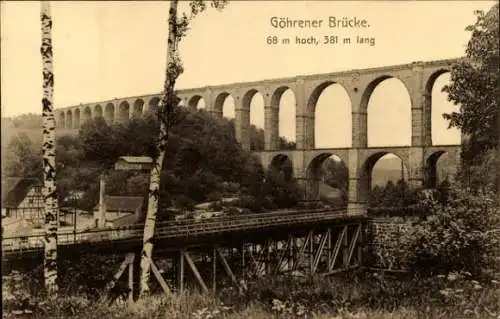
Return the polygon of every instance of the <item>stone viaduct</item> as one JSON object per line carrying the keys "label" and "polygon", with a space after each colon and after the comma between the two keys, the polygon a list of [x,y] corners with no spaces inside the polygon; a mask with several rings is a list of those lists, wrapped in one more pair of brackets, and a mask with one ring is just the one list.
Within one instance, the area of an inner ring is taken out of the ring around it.
{"label": "stone viaduct", "polygon": [[[331,155],[337,155],[348,168],[348,195],[350,209],[365,209],[371,185],[371,171],[377,160],[390,152],[401,158],[407,169],[408,179],[412,186],[434,186],[436,181],[436,162],[442,154],[448,153],[448,164],[456,170],[459,162],[460,145],[433,145],[431,131],[431,94],[434,83],[438,76],[449,71],[456,59],[449,59],[400,65],[313,75],[205,87],[181,90],[177,92],[182,104],[195,110],[200,99],[205,101],[207,111],[221,118],[224,100],[229,96],[233,96],[235,107],[235,128],[236,138],[243,148],[250,149],[250,103],[255,93],[260,92],[264,100],[265,120],[265,149],[256,153],[265,169],[284,158],[291,160],[295,179],[302,185],[304,200],[317,200],[319,187],[318,169],[323,161]],[[368,147],[367,124],[368,101],[377,85],[388,78],[397,78],[403,83],[409,94],[411,102],[411,145],[398,147]],[[334,83],[339,84],[345,89],[351,101],[352,119],[352,148],[315,149],[314,133],[315,129],[315,109],[318,98],[324,89]],[[123,98],[57,109],[56,116],[58,127],[76,129],[84,122],[92,118],[103,116],[108,123],[124,122],[147,111],[156,109],[160,99],[159,94]],[[295,93],[296,107],[296,150],[279,150],[279,104],[281,96],[289,88]]]}

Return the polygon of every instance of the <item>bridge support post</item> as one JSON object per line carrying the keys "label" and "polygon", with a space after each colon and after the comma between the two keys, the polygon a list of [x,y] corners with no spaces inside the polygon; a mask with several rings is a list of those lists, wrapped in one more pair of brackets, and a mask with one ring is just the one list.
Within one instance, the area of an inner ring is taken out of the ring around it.
{"label": "bridge support post", "polygon": [[294,93],[295,93],[296,103],[296,149],[300,150],[313,149],[315,144],[314,137],[314,126],[315,114],[307,108],[308,103],[309,93],[307,90],[305,82],[303,77],[299,77],[296,79]]}
{"label": "bridge support post", "polygon": [[[307,169],[294,168],[294,173],[296,177],[296,181],[301,193],[299,201],[299,206],[308,207],[312,207],[320,205],[321,203],[319,195],[319,180],[313,176],[308,176]],[[294,160],[294,165],[299,165],[299,167],[306,164],[301,164],[304,162],[302,158],[296,157]]]}
{"label": "bridge support post", "polygon": [[[134,253],[127,254],[125,260],[121,264],[118,270],[113,277],[113,278],[106,286],[104,290],[103,294],[101,298],[101,302],[105,302],[109,299],[108,296],[109,292],[115,288],[117,283],[127,268],[129,266],[129,282],[128,280],[129,287],[128,298],[133,301],[133,266],[135,257]],[[111,303],[119,297],[124,295],[121,293],[114,293],[114,298],[112,298]]]}
{"label": "bridge support post", "polygon": [[[353,110],[352,115],[352,148],[366,148],[368,139],[367,138],[367,114],[366,110]],[[359,100],[358,97],[352,101]]]}
{"label": "bridge support post", "polygon": [[415,188],[413,189],[423,187],[424,183],[424,163],[423,159],[424,155],[424,151],[423,147],[411,147],[409,155],[409,181],[410,187]]}
{"label": "bridge support post", "polygon": [[149,259],[150,265],[151,265],[151,269],[156,278],[160,284],[165,294],[165,295],[169,296],[171,293],[170,289],[169,288],[162,275],[154,263],[153,260]]}
{"label": "bridge support post", "polygon": [[187,251],[182,251],[181,253],[186,260],[190,268],[198,282],[202,289],[204,293],[208,293],[208,289],[199,272],[194,262]]}
{"label": "bridge support post", "polygon": [[357,246],[358,244],[357,251],[357,256],[359,265],[361,266],[363,262],[363,248],[365,243],[364,242],[363,231],[364,233],[366,225],[367,224],[363,223],[359,225],[360,229],[359,230],[359,234],[358,241]]}
{"label": "bridge support post", "polygon": [[265,276],[270,276],[272,272],[271,262],[272,254],[272,241],[269,239],[268,238],[265,242],[265,250],[264,248],[265,254],[264,260],[265,270]]}
{"label": "bridge support post", "polygon": [[412,65],[412,71],[413,75],[409,92],[412,98],[412,136],[408,167],[409,171],[409,180],[411,188],[419,188],[424,186],[424,146],[428,146],[432,144],[431,120],[431,88],[425,86],[423,71],[424,67],[422,63],[419,62]]}
{"label": "bridge support post", "polygon": [[313,272],[313,258],[314,248],[315,234],[313,230],[311,233],[312,235],[309,241],[308,250],[308,271],[310,276],[312,276]]}
{"label": "bridge support post", "polygon": [[265,106],[265,122],[264,124],[265,128],[264,132],[265,142],[265,150],[275,150],[279,149],[279,109],[270,104]]}
{"label": "bridge support post", "polygon": [[314,123],[315,119],[314,114],[296,114],[296,149],[303,150],[314,149],[315,140],[314,139]]}
{"label": "bridge support post", "polygon": [[246,251],[246,247],[245,243],[242,243],[241,246],[241,265],[242,269],[244,269],[246,264],[245,255]]}
{"label": "bridge support post", "polygon": [[247,109],[243,104],[242,98],[238,92],[237,92],[235,97],[234,95],[235,113],[235,131],[236,139],[240,144],[242,148],[246,150],[250,150],[250,113],[249,108]]}
{"label": "bridge support post", "polygon": [[[117,283],[122,276],[128,268],[128,301],[133,303],[134,299],[134,273],[135,253],[128,253],[125,259],[120,266],[116,274],[114,275],[112,280],[105,287],[103,296],[100,301],[106,301],[108,298],[107,294],[115,288]],[[164,292],[168,297],[171,293],[171,292],[161,273],[151,259],[149,259],[149,264],[150,262],[152,272],[158,281]],[[113,293],[114,298],[110,301],[112,302],[120,297],[125,297],[123,293]]]}
{"label": "bridge support post", "polygon": [[212,89],[210,87],[206,87],[206,88],[203,94],[203,99],[205,103],[205,109],[211,114],[217,117],[220,113],[220,118],[222,118],[222,110],[215,110],[215,101],[214,101]]}
{"label": "bridge support post", "polygon": [[184,252],[182,249],[177,255],[175,259],[177,270],[176,268],[177,282],[177,292],[181,295],[184,291]]}
{"label": "bridge support post", "polygon": [[297,247],[299,252],[294,260],[293,272],[301,270],[303,274],[307,274],[311,276],[316,274],[327,275],[342,271],[345,271],[357,267],[361,265],[361,235],[363,227],[361,222],[314,231],[311,230],[306,236],[301,238],[299,247]]}
{"label": "bridge support post", "polygon": [[212,249],[212,291],[214,295],[216,293],[216,289],[217,271],[217,246],[214,246]]}
{"label": "bridge support post", "polygon": [[130,303],[133,303],[134,299],[134,282],[133,278],[134,270],[134,265],[135,255],[130,262],[128,268],[128,283],[129,293],[129,297],[128,299]]}
{"label": "bridge support post", "polygon": [[219,249],[215,249],[225,270],[226,274],[230,277],[233,283],[236,287],[238,287],[240,293],[242,293],[242,288],[238,282],[235,275],[231,269],[223,254],[221,253]]}
{"label": "bridge support post", "polygon": [[292,236],[290,240],[290,245],[289,250],[290,250],[288,259],[287,270],[290,274],[291,273],[294,267],[296,254],[296,250],[297,240],[295,236]]}
{"label": "bridge support post", "polygon": [[347,209],[349,215],[365,215],[367,207],[367,195],[369,191],[368,189],[369,185],[368,181],[368,177],[364,175],[361,166],[360,168],[361,163],[359,151],[358,149],[350,149],[348,152],[348,171],[349,177],[348,184],[348,205]]}
{"label": "bridge support post", "polygon": [[411,145],[419,147],[432,144],[431,121],[431,97],[432,95],[431,88],[424,86],[425,82],[423,72],[423,66],[421,62],[417,62],[412,65],[412,78],[408,87],[412,102],[411,111],[411,124],[412,128],[411,139]]}

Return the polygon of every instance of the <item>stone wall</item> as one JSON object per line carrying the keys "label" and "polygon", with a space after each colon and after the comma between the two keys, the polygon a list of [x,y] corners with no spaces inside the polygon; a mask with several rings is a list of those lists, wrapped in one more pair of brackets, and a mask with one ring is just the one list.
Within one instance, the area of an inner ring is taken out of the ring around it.
{"label": "stone wall", "polygon": [[386,218],[379,217],[374,218],[367,222],[365,231],[366,241],[364,262],[365,266],[369,267],[393,270],[408,270],[409,266],[409,260],[411,257],[411,251],[406,243],[401,240],[402,234],[410,231],[413,227],[412,221],[408,221],[398,217]]}

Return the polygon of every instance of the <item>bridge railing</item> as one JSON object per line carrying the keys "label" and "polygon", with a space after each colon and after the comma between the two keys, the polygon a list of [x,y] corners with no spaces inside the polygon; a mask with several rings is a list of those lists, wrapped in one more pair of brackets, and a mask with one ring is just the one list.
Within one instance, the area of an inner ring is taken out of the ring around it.
{"label": "bridge railing", "polygon": [[[116,240],[126,238],[136,233],[138,229],[128,228],[120,228],[116,229],[112,228],[113,229],[108,229],[90,230],[78,232],[59,232],[57,240],[59,246],[64,245],[69,245],[88,242],[97,242],[107,240]],[[6,252],[11,251],[27,251],[36,250],[44,246],[44,234],[37,234],[37,235],[6,237],[2,238],[2,251]]]}
{"label": "bridge railing", "polygon": [[320,210],[310,214],[284,214],[278,215],[272,214],[265,216],[258,214],[242,218],[222,220],[207,220],[202,223],[192,223],[167,227],[161,227],[157,229],[156,234],[159,238],[171,238],[180,236],[184,237],[200,235],[207,235],[216,233],[241,231],[264,228],[314,222],[331,219],[333,215],[341,216],[345,214],[345,210],[331,211]]}
{"label": "bridge railing", "polygon": [[[334,216],[346,215],[347,209],[310,209],[306,210],[284,210],[277,212],[254,214],[246,214],[215,217],[203,219],[191,219],[179,221],[170,221],[158,222],[156,226],[155,237],[162,238],[186,237],[200,235],[207,235],[224,232],[230,232],[296,224],[307,222],[313,222],[330,219]],[[126,227],[98,229],[76,232],[67,231],[58,233],[58,245],[65,245],[109,241],[142,239],[144,226],[140,224]],[[7,252],[27,252],[43,248],[44,233],[39,235],[7,237],[2,238],[2,251]]]}

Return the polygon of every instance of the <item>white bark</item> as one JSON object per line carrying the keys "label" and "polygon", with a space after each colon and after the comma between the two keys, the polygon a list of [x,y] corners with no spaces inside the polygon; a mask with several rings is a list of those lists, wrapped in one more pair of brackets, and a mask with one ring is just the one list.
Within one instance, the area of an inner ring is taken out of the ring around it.
{"label": "white bark", "polygon": [[42,35],[41,52],[43,68],[43,92],[42,107],[43,143],[42,147],[43,155],[44,185],[43,192],[45,204],[45,229],[44,248],[45,252],[44,265],[44,270],[45,286],[49,294],[55,294],[58,289],[56,281],[57,279],[57,245],[58,211],[56,187],[56,173],[55,152],[56,148],[55,141],[55,121],[53,109],[53,87],[54,83],[53,70],[53,63],[52,40],[51,34],[52,24],[50,5],[50,1],[41,1],[41,23]]}
{"label": "white bark", "polygon": [[168,115],[167,108],[172,108],[176,105],[169,105],[173,100],[175,77],[172,73],[172,68],[176,66],[177,39],[176,34],[177,12],[177,0],[171,0],[169,14],[168,23],[167,62],[166,76],[163,96],[159,106],[160,127],[159,140],[157,146],[158,156],[154,158],[150,175],[149,196],[147,214],[145,223],[143,243],[143,248],[141,256],[141,270],[140,293],[142,295],[149,291],[150,263],[152,256],[153,244],[152,240],[154,235],[160,188],[160,176],[162,169],[165,153],[166,141],[168,133],[168,126],[165,119],[161,118]]}

